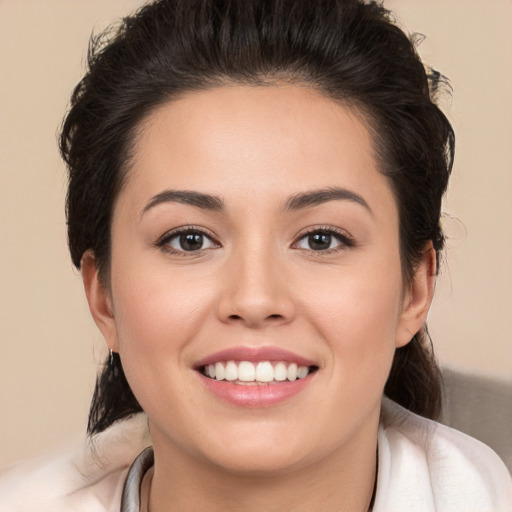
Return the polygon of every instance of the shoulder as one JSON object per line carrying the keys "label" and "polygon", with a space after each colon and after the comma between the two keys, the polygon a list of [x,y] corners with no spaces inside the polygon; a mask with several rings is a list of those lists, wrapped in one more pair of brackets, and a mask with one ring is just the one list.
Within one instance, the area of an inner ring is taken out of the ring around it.
{"label": "shoulder", "polygon": [[382,419],[379,434],[379,470],[375,512],[398,511],[481,512],[512,512],[512,484],[510,475],[501,459],[486,445],[462,433],[438,423],[413,414],[387,399],[383,403]]}
{"label": "shoulder", "polygon": [[112,426],[108,430],[92,439],[75,443],[62,449],[57,453],[20,463],[0,472],[0,511],[5,512],[118,512],[124,483],[129,467],[139,452],[149,444],[145,417],[141,414]]}

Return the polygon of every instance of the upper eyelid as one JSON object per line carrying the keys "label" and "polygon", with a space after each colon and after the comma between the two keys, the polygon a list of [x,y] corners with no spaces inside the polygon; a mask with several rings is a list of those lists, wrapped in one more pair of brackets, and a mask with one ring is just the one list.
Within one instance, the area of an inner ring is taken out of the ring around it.
{"label": "upper eyelid", "polygon": [[343,229],[330,226],[325,226],[319,225],[321,226],[313,226],[306,228],[299,232],[295,239],[295,242],[313,233],[320,232],[324,232],[336,235],[349,241],[354,242],[354,238],[350,233]]}
{"label": "upper eyelid", "polygon": [[[219,246],[222,246],[216,235],[209,230],[203,227],[194,225],[183,225],[169,230],[159,237],[155,244],[158,246],[164,245],[169,242],[169,240],[181,234],[188,232],[198,232],[210,239],[213,242]],[[343,229],[331,226],[324,225],[308,226],[300,231],[295,237],[292,243],[292,246],[296,244],[305,237],[313,233],[320,232],[326,232],[334,235],[355,246],[355,241],[353,237],[350,233]]]}
{"label": "upper eyelid", "polygon": [[[349,233],[344,230],[326,226],[324,227],[312,227],[301,232],[295,239],[291,246],[292,249],[297,250],[301,250],[309,253],[310,252],[317,256],[326,255],[340,252],[341,251],[356,248],[357,244],[354,238]],[[322,232],[331,234],[336,238],[341,246],[322,250],[315,251],[317,250],[302,248],[298,247],[299,243],[306,237],[317,232]]]}
{"label": "upper eyelid", "polygon": [[157,239],[155,245],[160,246],[168,243],[171,239],[184,233],[191,232],[198,232],[210,239],[211,241],[220,246],[221,245],[216,236],[212,232],[208,230],[203,227],[191,225],[186,225],[174,228],[166,232]]}

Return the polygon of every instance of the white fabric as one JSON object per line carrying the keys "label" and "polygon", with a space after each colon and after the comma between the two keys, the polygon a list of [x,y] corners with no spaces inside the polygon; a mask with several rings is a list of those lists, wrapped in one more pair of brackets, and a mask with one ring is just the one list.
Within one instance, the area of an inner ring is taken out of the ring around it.
{"label": "white fabric", "polygon": [[[512,484],[510,475],[497,455],[485,445],[457,431],[412,414],[385,398],[378,442],[379,461],[377,491],[373,512],[512,512]],[[89,442],[50,460],[41,460],[24,463],[0,473],[0,512],[119,512],[122,489],[130,464],[148,443],[145,416],[140,415],[113,427],[97,438],[93,449]]]}
{"label": "white fabric", "polygon": [[384,399],[378,442],[379,463],[376,499],[373,512],[512,512],[512,484],[511,477],[504,464],[492,450],[482,443],[462,433],[440,424],[412,414],[389,400]]}
{"label": "white fabric", "polygon": [[147,419],[142,413],[128,420],[120,422],[95,438],[93,442],[88,440],[64,449],[57,455],[44,457],[21,463],[0,473],[0,512],[119,512],[123,486],[130,466],[140,451],[150,444],[147,432]]}

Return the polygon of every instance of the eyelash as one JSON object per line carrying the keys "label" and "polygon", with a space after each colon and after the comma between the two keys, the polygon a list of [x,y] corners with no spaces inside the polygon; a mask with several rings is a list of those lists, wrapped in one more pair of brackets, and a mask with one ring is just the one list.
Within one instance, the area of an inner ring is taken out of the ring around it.
{"label": "eyelash", "polygon": [[211,242],[216,247],[220,247],[220,245],[215,239],[213,235],[205,231],[205,229],[193,226],[186,226],[174,229],[160,237],[155,244],[155,246],[171,254],[181,256],[188,256],[197,255],[203,251],[211,249],[209,248],[201,248],[194,251],[178,250],[171,247],[170,242],[175,239],[181,236],[181,235],[194,234],[200,235]]}
{"label": "eyelash", "polygon": [[322,255],[329,254],[345,250],[356,246],[355,240],[345,231],[329,226],[316,226],[316,227],[308,229],[300,234],[296,242],[293,243],[292,247],[296,246],[303,240],[312,235],[319,234],[331,236],[337,240],[340,246],[324,250],[302,249],[318,255]]}
{"label": "eyelash", "polygon": [[[221,246],[210,233],[206,232],[203,228],[192,226],[184,226],[173,230],[164,234],[155,244],[155,246],[165,251],[174,255],[185,256],[197,255],[203,251]],[[332,227],[322,226],[310,228],[300,234],[291,247],[296,249],[308,251],[316,255],[329,254],[350,248],[356,245],[354,239],[346,232]],[[174,249],[169,245],[171,241],[185,234],[196,234],[201,236],[210,241],[214,247],[202,248],[190,251]],[[298,248],[298,244],[305,239],[316,234],[326,235],[336,239],[340,245],[336,247],[323,250],[305,249]]]}

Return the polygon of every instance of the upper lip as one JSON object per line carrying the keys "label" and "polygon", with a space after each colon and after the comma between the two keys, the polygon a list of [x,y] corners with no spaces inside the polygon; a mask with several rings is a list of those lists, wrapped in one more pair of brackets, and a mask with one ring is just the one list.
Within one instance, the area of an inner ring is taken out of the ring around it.
{"label": "upper lip", "polygon": [[299,366],[315,366],[314,362],[285,349],[277,347],[255,347],[239,346],[222,350],[209,355],[196,362],[194,366],[198,368],[219,362],[226,361],[248,361],[253,362],[266,361],[275,362],[279,361],[295,363]]}

